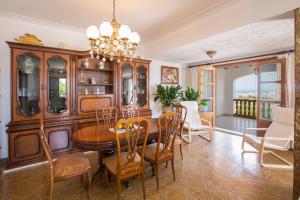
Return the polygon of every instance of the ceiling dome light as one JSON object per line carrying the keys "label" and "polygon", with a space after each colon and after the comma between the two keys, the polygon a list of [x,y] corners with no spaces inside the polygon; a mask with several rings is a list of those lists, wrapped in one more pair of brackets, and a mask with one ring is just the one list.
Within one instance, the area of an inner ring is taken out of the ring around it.
{"label": "ceiling dome light", "polygon": [[113,28],[109,22],[104,22],[100,25],[99,29],[100,33],[101,36],[106,37],[111,37],[111,36],[113,32]]}
{"label": "ceiling dome light", "polygon": [[122,25],[119,30],[119,35],[121,39],[129,39],[129,38],[131,34],[131,28],[130,30],[129,26],[125,25]]}
{"label": "ceiling dome light", "polygon": [[98,28],[94,25],[91,25],[87,28],[86,33],[88,37],[89,38],[93,39],[97,39],[99,36],[99,32]]}
{"label": "ceiling dome light", "polygon": [[136,44],[138,44],[140,41],[140,37],[138,33],[136,32],[132,32],[130,35],[129,39],[131,43]]}

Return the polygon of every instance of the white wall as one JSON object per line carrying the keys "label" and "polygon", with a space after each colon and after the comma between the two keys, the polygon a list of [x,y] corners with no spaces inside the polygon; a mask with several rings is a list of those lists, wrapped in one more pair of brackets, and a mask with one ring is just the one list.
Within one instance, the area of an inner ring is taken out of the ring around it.
{"label": "white wall", "polygon": [[186,87],[186,68],[187,68],[186,64],[168,61],[160,60],[156,59],[152,59],[152,61],[150,67],[150,108],[152,111],[152,116],[154,117],[158,117],[162,112],[162,108],[161,104],[157,101],[158,102],[154,102],[154,98],[156,93],[156,85],[160,84],[161,82],[161,66],[168,66],[175,67],[179,68],[179,86],[180,84],[184,90]]}

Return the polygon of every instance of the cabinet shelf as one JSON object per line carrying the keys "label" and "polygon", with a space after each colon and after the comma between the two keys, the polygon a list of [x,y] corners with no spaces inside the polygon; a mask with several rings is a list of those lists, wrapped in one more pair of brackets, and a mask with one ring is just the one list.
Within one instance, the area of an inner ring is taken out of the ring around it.
{"label": "cabinet shelf", "polygon": [[94,93],[88,94],[81,93],[77,95],[82,96],[100,96],[113,95],[113,93],[107,93],[103,94],[105,93],[101,94]]}
{"label": "cabinet shelf", "polygon": [[104,69],[90,68],[78,68],[79,70],[84,71],[89,71],[104,72],[114,72],[114,70],[112,69]]}
{"label": "cabinet shelf", "polygon": [[108,83],[94,84],[80,83],[78,83],[78,86],[113,86],[113,84],[112,83]]}

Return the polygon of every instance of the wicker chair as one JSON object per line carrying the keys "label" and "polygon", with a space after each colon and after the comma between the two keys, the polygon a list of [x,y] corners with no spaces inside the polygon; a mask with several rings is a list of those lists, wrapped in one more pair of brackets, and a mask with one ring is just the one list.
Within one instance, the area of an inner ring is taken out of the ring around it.
{"label": "wicker chair", "polygon": [[51,200],[53,196],[53,193],[54,183],[60,181],[66,180],[72,178],[76,176],[81,176],[82,180],[85,179],[86,181],[86,185],[88,192],[88,196],[90,200],[91,198],[90,190],[91,180],[91,166],[89,161],[86,157],[81,154],[83,153],[75,153],[62,156],[53,161],[52,153],[49,145],[47,140],[45,136],[44,127],[44,123],[41,119],[40,138],[41,142],[46,155],[47,159],[49,163],[50,177],[49,196],[49,200]]}
{"label": "wicker chair", "polygon": [[186,118],[187,114],[187,110],[185,106],[182,106],[181,104],[177,104],[173,106],[173,110],[178,113],[181,117],[180,128],[178,133],[178,137],[176,137],[174,146],[178,146],[180,147],[180,151],[182,160],[183,160],[182,145],[182,136],[184,125]]}
{"label": "wicker chair", "polygon": [[[164,163],[168,163],[170,160],[172,165],[173,178],[175,182],[174,154],[174,145],[176,137],[178,134],[180,127],[180,116],[178,113],[174,112],[166,112],[166,113],[160,116],[158,120],[158,128],[159,132],[158,136],[157,143],[152,144],[147,146],[145,150],[145,153],[144,157],[146,161],[151,163],[153,172],[156,172],[157,191],[158,189],[159,191],[159,166]],[[154,169],[155,166],[155,171]]]}
{"label": "wicker chair", "polygon": [[138,106],[136,106],[132,104],[131,105],[123,106],[121,110],[122,110],[122,118],[125,119],[130,118],[139,117],[139,111],[137,107]]}
{"label": "wicker chair", "polygon": [[[144,153],[147,140],[149,134],[150,126],[148,119],[144,118],[131,118],[129,119],[121,119],[115,127],[115,131],[117,146],[117,154],[104,158],[103,162],[106,168],[108,173],[113,176],[116,180],[117,196],[118,200],[120,199],[121,187],[121,181],[126,179],[140,175],[143,189],[143,196],[145,200],[144,170]],[[138,144],[142,144],[141,154],[138,153]],[[124,128],[119,129],[120,125]]]}
{"label": "wicker chair", "polygon": [[96,117],[98,125],[100,125],[101,121],[105,124],[112,124],[116,123],[118,114],[118,109],[114,107],[104,107],[102,108],[98,108],[96,111]]}

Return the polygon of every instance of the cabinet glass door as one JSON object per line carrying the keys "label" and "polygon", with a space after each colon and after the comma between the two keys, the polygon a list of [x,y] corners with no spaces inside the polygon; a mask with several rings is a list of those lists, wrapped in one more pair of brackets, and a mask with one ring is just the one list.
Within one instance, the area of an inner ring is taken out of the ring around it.
{"label": "cabinet glass door", "polygon": [[122,81],[122,89],[121,93],[122,99],[122,105],[128,105],[133,104],[134,100],[133,97],[133,92],[134,88],[133,83],[133,68],[130,64],[126,63],[122,65],[122,73],[121,77]]}
{"label": "cabinet glass door", "polygon": [[41,111],[39,103],[40,99],[40,77],[41,63],[41,59],[37,56],[31,53],[26,53],[16,57],[18,68],[18,102],[19,104],[17,109],[17,113],[25,117],[30,117],[40,112]]}
{"label": "cabinet glass door", "polygon": [[143,65],[139,65],[136,69],[136,95],[137,101],[136,99],[137,106],[141,108],[147,106],[147,77],[147,68]]}
{"label": "cabinet glass door", "polygon": [[48,70],[47,74],[48,82],[48,103],[47,112],[56,115],[67,111],[66,98],[67,100],[67,61],[59,56],[50,57],[47,61]]}

